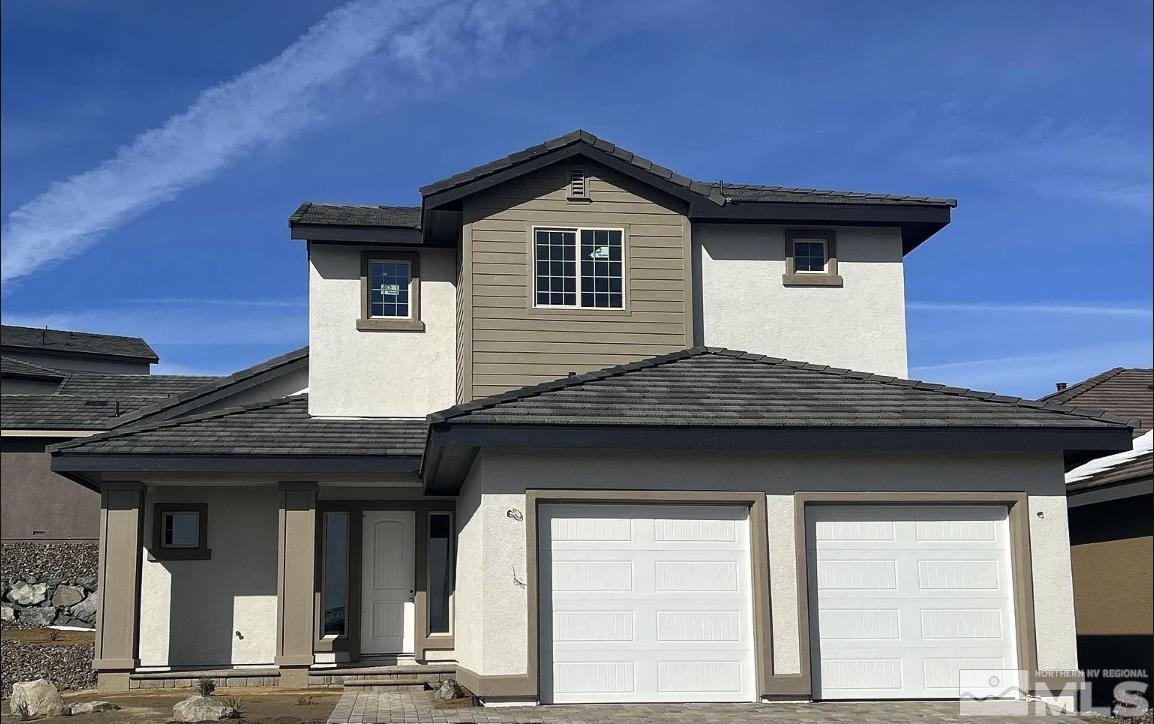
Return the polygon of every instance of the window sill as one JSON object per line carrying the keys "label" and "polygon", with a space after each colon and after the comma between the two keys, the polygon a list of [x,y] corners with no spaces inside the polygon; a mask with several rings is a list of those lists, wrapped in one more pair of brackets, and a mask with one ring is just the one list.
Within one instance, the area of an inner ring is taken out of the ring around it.
{"label": "window sill", "polygon": [[148,551],[148,558],[149,562],[166,561],[193,560],[211,560],[211,550],[206,548],[173,549],[161,548],[155,548]]}
{"label": "window sill", "polygon": [[824,274],[814,273],[810,274],[800,273],[782,274],[782,281],[784,286],[803,287],[844,287],[843,279],[840,275],[834,274]]}
{"label": "window sill", "polygon": [[421,320],[407,319],[394,319],[371,318],[367,319],[358,319],[356,323],[356,327],[358,331],[398,331],[421,332],[425,331],[425,325]]}
{"label": "window sill", "polygon": [[587,196],[567,196],[565,200],[569,203],[588,204],[592,204],[592,199]]}

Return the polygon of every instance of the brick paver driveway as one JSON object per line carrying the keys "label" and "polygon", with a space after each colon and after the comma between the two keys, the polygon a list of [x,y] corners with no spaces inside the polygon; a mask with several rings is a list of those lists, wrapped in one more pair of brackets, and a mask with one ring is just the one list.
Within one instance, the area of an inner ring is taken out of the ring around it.
{"label": "brick paver driveway", "polygon": [[328,720],[330,724],[387,724],[412,722],[446,724],[740,724],[746,723],[797,724],[939,724],[986,724],[1039,721],[1065,724],[1082,723],[1075,716],[1019,717],[993,712],[986,716],[961,715],[958,702],[895,702],[732,704],[682,704],[556,705],[532,707],[433,709],[424,690],[399,686],[395,691],[346,691]]}

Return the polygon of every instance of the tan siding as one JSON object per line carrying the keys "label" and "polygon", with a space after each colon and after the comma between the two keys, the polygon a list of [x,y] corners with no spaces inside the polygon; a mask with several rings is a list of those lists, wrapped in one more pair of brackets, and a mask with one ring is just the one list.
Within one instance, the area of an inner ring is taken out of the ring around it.
{"label": "tan siding", "polygon": [[[679,203],[625,176],[585,163],[590,203],[566,202],[570,163],[564,163],[502,185],[465,200],[463,245],[469,248],[461,272],[470,306],[468,333],[459,334],[460,343],[468,349],[457,353],[463,365],[469,356],[458,391],[470,390],[473,398],[640,359],[683,349],[692,342],[686,303],[688,296],[688,225]],[[607,311],[533,308],[530,230],[533,226],[626,228],[626,311]]]}
{"label": "tan siding", "polygon": [[456,302],[456,356],[455,383],[456,399],[458,403],[472,399],[471,383],[472,347],[471,283],[469,277],[469,270],[471,266],[470,245],[464,242],[468,237],[470,227],[467,223],[462,230],[462,243],[458,249],[457,257]]}

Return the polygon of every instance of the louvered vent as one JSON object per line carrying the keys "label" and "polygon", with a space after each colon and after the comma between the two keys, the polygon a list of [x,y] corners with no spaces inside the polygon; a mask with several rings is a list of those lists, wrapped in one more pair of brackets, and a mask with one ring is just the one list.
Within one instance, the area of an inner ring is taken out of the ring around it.
{"label": "louvered vent", "polygon": [[586,184],[586,176],[584,170],[580,168],[573,168],[571,172],[570,188],[569,199],[586,200],[588,199]]}

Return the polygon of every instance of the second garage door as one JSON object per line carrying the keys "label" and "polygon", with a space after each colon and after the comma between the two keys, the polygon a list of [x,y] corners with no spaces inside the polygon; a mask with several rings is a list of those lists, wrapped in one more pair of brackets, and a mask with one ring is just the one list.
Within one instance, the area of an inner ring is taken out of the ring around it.
{"label": "second garage door", "polygon": [[540,644],[541,700],[546,703],[613,702],[754,701],[755,675],[748,512],[744,507],[619,505],[546,505],[541,508],[539,536]]}

